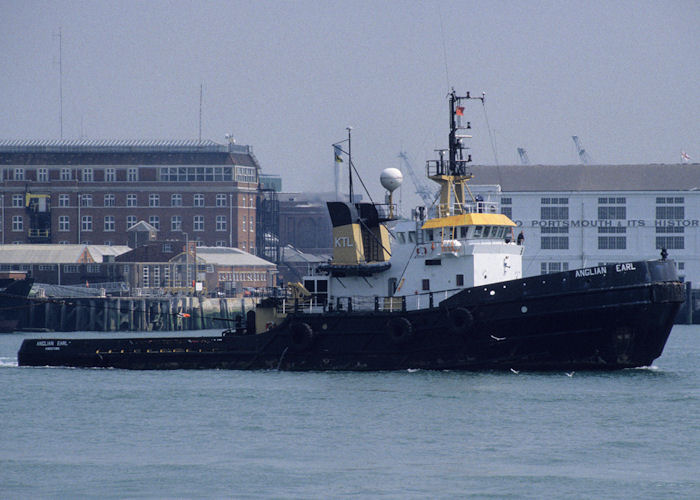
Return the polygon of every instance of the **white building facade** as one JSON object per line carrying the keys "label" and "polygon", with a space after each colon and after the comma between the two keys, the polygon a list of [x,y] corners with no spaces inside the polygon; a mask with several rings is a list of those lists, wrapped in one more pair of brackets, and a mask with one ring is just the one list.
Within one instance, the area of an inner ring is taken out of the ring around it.
{"label": "white building facade", "polygon": [[525,250],[523,256],[523,275],[527,276],[610,263],[659,258],[663,248],[676,263],[679,276],[686,281],[700,284],[700,164],[687,165],[611,165],[474,167],[472,185],[478,190],[478,184],[499,185],[501,210],[517,224],[516,235],[522,230],[525,239]]}

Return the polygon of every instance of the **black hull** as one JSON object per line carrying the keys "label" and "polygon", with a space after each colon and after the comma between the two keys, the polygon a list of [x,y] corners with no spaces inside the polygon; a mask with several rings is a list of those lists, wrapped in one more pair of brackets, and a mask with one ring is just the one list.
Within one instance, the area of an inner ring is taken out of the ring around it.
{"label": "black hull", "polygon": [[19,323],[20,317],[26,310],[29,303],[27,297],[33,285],[33,279],[28,278],[17,280],[2,280],[0,295],[0,333],[10,333],[16,330]]}
{"label": "black hull", "polygon": [[354,312],[298,313],[291,315],[279,326],[261,334],[212,337],[127,339],[27,339],[17,355],[20,366],[111,367],[129,369],[212,369],[348,370],[353,371],[418,369],[461,370],[507,369],[526,370],[608,370],[651,365],[661,354],[684,296],[684,286],[676,280],[673,263],[669,261],[626,263],[627,269],[614,265],[511,281],[464,290],[431,309],[399,312]]}

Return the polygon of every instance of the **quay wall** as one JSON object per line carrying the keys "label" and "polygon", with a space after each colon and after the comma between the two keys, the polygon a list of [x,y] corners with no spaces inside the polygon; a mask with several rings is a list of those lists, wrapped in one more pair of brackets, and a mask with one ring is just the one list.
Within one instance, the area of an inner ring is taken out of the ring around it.
{"label": "quay wall", "polygon": [[18,329],[23,330],[72,332],[70,331],[101,331],[105,332],[126,331],[171,331],[213,329],[225,329],[234,325],[238,315],[245,321],[245,313],[255,307],[254,299],[215,298],[195,297],[88,297],[55,299],[31,298],[28,306],[20,318]]}

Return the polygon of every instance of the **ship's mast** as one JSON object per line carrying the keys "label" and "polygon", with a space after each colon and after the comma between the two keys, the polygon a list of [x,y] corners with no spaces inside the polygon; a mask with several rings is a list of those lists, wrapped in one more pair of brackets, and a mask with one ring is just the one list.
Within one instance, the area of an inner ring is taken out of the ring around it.
{"label": "ship's mast", "polygon": [[469,121],[463,122],[464,110],[463,101],[472,100],[479,100],[484,101],[484,94],[480,97],[472,97],[468,91],[465,96],[458,96],[453,88],[449,95],[449,105],[450,127],[446,162],[444,156],[445,151],[439,151],[440,156],[439,160],[428,161],[427,166],[428,177],[440,185],[440,202],[437,212],[439,218],[458,214],[466,213],[467,209],[464,198],[465,197],[466,183],[472,176],[467,170],[467,164],[471,162],[471,155],[464,152],[470,148],[465,145],[464,140],[472,137],[464,132],[472,128]]}

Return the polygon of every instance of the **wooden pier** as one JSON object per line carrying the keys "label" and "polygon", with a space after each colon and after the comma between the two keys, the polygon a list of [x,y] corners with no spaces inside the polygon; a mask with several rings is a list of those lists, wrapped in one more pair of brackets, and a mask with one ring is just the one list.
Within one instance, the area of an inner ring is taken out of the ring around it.
{"label": "wooden pier", "polygon": [[233,325],[237,317],[245,318],[245,313],[255,307],[252,299],[214,298],[182,296],[184,297],[92,297],[49,299],[31,299],[26,312],[20,320],[19,328],[23,330],[56,331],[102,331],[106,332],[125,331],[174,331],[208,329],[225,329]]}

